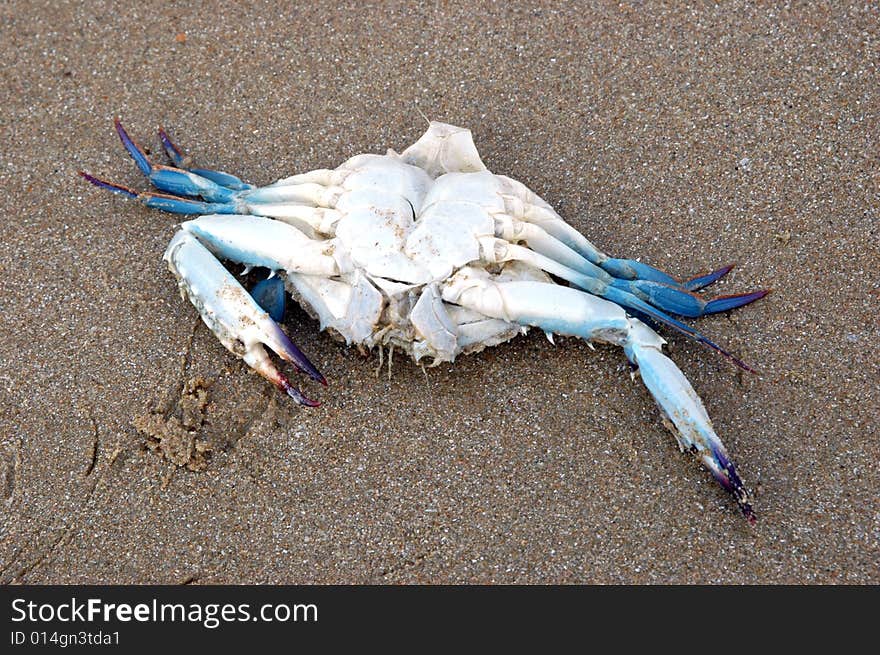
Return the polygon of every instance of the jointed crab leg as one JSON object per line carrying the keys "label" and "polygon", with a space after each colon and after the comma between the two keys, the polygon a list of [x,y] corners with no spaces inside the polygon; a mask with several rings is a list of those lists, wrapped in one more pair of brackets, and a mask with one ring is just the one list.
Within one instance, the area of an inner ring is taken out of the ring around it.
{"label": "jointed crab leg", "polygon": [[708,274],[697,276],[684,282],[680,282],[666,273],[652,266],[631,259],[613,258],[604,253],[573,227],[567,223],[543,200],[519,181],[503,176],[497,176],[505,182],[512,193],[504,196],[506,209],[514,217],[540,226],[543,230],[609,273],[618,279],[653,281],[693,291],[698,290],[716,281],[728,273],[734,266],[728,265],[715,270]]}
{"label": "jointed crab leg", "polygon": [[181,224],[183,229],[197,236],[202,243],[218,256],[252,267],[264,267],[274,271],[282,270],[291,273],[301,273],[326,277],[338,276],[341,271],[337,261],[327,253],[333,250],[332,244],[313,240],[291,225],[259,216],[227,215],[207,215]]}
{"label": "jointed crab leg", "polygon": [[664,341],[640,321],[627,316],[625,311],[615,304],[571,288],[536,282],[496,282],[480,270],[464,268],[443,287],[443,299],[489,316],[559,334],[577,336],[588,340],[609,342],[622,346],[629,360],[639,368],[643,382],[659,406],[669,427],[682,449],[694,453],[710,471],[719,483],[734,496],[742,511],[750,521],[754,521],[750,498],[723,444],[715,432],[703,405],[693,388],[675,364],[660,351]]}
{"label": "jointed crab leg", "polygon": [[226,214],[239,213],[238,207],[232,203],[222,203],[206,202],[189,198],[183,198],[172,195],[152,192],[138,192],[121,185],[107,181],[87,173],[80,171],[80,175],[89,182],[97,187],[105,189],[119,195],[139,201],[148,207],[178,214],[190,215],[197,214],[222,213]]}
{"label": "jointed crab leg", "polygon": [[[764,290],[706,300],[692,292],[716,281],[731,270],[731,265],[681,283],[656,268],[628,259],[614,259],[598,250],[592,243],[558,216],[552,208],[520,182],[498,175],[509,193],[503,194],[504,205],[510,215],[496,215],[496,234],[505,238],[522,240],[539,253],[599,281],[623,291],[665,312],[691,317],[731,310],[764,297],[770,291]],[[255,214],[304,224],[319,232],[326,232],[340,217],[334,206],[345,190],[339,185],[345,177],[346,171],[321,170],[285,179],[268,186],[256,188],[231,175],[206,169],[184,169],[153,165],[116,118],[115,126],[122,143],[140,169],[159,190],[172,194],[141,193],[83,174],[92,183],[143,202],[148,206],[182,214]],[[164,131],[160,129],[160,136],[169,155],[175,163],[185,167],[188,161]]]}
{"label": "jointed crab leg", "polygon": [[237,192],[200,175],[177,168],[152,164],[141,147],[132,140],[123,127],[120,121],[116,118],[115,125],[118,134],[124,146],[143,174],[149,179],[152,184],[162,191],[178,195],[200,197],[209,202],[224,203],[233,200]]}
{"label": "jointed crab leg", "polygon": [[[80,174],[94,185],[139,201],[149,207],[177,214],[254,214],[283,220],[290,219],[304,223],[317,230],[338,220],[338,213],[330,208],[341,193],[341,189],[310,182],[284,186],[274,185],[256,188],[229,174],[205,169],[184,169],[152,164],[143,150],[128,134],[117,118],[114,125],[124,146],[139,168],[156,188],[165,193],[139,192],[85,173]],[[173,161],[186,165],[186,160],[164,131],[160,130],[163,143]]]}
{"label": "jointed crab leg", "polygon": [[183,229],[177,233],[168,246],[164,257],[179,283],[181,290],[195,306],[208,328],[216,335],[223,345],[300,404],[314,406],[320,404],[307,398],[272,364],[263,347],[268,346],[283,359],[292,363],[300,370],[325,385],[327,381],[281,329],[213,255],[190,231]]}
{"label": "jointed crab leg", "polygon": [[[689,317],[696,317],[730,310],[750,303],[767,295],[767,290],[719,297],[707,300],[694,293],[686,287],[677,283],[672,284],[642,279],[623,279],[616,277],[548,233],[538,225],[515,219],[509,216],[495,215],[495,234],[509,242],[524,241],[531,250],[571,270],[596,281],[602,289],[608,286],[621,290],[666,312]],[[697,289],[707,286],[731,270],[732,266],[728,266],[690,281]],[[597,293],[592,287],[578,284],[592,293]],[[577,283],[565,275],[560,275],[565,279]],[[541,266],[555,275],[559,274]],[[606,295],[600,291],[598,295]]]}
{"label": "jointed crab leg", "polygon": [[483,255],[491,262],[522,261],[568,281],[591,294],[605,298],[620,306],[646,316],[700,342],[728,358],[739,367],[754,373],[753,369],[719,346],[695,329],[673,318],[633,293],[620,287],[630,283],[612,278],[610,283],[589,275],[568,268],[546,257],[526,248],[495,239],[482,248]]}
{"label": "jointed crab leg", "polygon": [[[313,206],[330,207],[343,190],[314,183],[305,183],[289,186],[274,186],[255,188],[228,174],[207,170],[192,171],[152,164],[142,149],[129,136],[117,118],[114,124],[123,144],[140,169],[157,188],[168,193],[187,196],[200,197],[208,202],[221,203],[237,206],[243,210],[255,204],[286,203],[308,204]],[[185,163],[177,148],[164,132],[160,130],[163,143],[173,160]],[[260,211],[260,215],[270,215]]]}

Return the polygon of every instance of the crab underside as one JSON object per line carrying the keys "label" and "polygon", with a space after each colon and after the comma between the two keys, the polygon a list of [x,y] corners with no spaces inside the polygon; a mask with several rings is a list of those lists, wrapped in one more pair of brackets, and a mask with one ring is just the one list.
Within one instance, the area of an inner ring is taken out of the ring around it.
{"label": "crab underside", "polygon": [[[325,379],[279,327],[286,290],[326,330],[344,342],[368,349],[388,346],[435,365],[506,341],[531,328],[621,346],[660,408],[665,422],[683,450],[693,452],[732,495],[750,521],[754,521],[750,498],[696,393],[679,369],[661,352],[664,341],[650,326],[666,326],[706,345],[747,371],[752,369],[680,319],[730,310],[765,296],[766,290],[709,299],[696,293],[731,271],[729,265],[682,282],[653,267],[634,260],[608,257],[565,221],[542,199],[517,180],[491,173],[482,162],[468,130],[434,121],[417,142],[400,153],[356,155],[335,169],[318,169],[258,188],[220,171],[196,168],[162,129],[159,135],[174,166],[154,165],[116,120],[116,129],[125,147],[158,192],[140,193],[83,173],[90,183],[169,212],[199,216],[182,224],[164,255],[182,290],[223,345],[302,405],[314,405],[271,362],[265,346],[312,378],[325,384]],[[249,292],[221,263],[220,259],[271,272]]]}

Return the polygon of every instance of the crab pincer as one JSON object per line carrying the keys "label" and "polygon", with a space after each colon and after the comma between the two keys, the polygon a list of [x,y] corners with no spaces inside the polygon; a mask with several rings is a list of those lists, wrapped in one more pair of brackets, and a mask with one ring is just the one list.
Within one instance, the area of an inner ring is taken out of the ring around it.
{"label": "crab pincer", "polygon": [[199,240],[186,229],[177,233],[168,246],[164,257],[179,283],[182,292],[198,310],[203,321],[227,349],[242,358],[246,363],[281,390],[302,405],[315,406],[321,404],[305,396],[273,365],[264,348],[266,346],[314,380],[326,385],[325,378],[267,313]]}

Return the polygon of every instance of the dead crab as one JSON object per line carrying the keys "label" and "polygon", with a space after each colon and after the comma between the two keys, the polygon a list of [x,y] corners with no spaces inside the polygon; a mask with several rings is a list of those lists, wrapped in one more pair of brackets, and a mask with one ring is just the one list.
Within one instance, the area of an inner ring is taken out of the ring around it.
{"label": "dead crab", "polygon": [[[161,193],[139,193],[82,173],[91,183],[172,213],[201,215],[182,224],[163,255],[183,291],[224,346],[301,404],[315,406],[271,362],[264,345],[313,379],[326,384],[324,378],[278,326],[286,289],[331,334],[364,348],[388,346],[407,352],[416,362],[427,357],[434,365],[508,340],[534,326],[546,332],[620,345],[658,405],[681,448],[695,454],[736,500],[745,515],[754,521],[750,498],[694,389],[674,363],[661,352],[664,341],[647,323],[661,324],[683,333],[728,356],[738,367],[749,368],[673,315],[692,317],[733,309],[763,297],[767,290],[706,300],[695,292],[727,274],[729,266],[683,282],[637,260],[609,258],[566,222],[547,203],[517,180],[490,172],[482,162],[468,130],[433,121],[418,141],[400,153],[356,155],[334,170],[319,169],[256,188],[227,173],[190,167],[189,161],[161,129],[159,134],[175,167],[153,165],[116,120],[117,133],[140,169]],[[248,293],[218,259],[269,269],[270,276]]]}

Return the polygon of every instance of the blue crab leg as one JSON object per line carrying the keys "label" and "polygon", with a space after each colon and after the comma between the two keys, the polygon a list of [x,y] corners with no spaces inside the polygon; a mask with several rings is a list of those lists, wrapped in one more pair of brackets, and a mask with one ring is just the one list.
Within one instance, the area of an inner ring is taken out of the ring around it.
{"label": "blue crab leg", "polygon": [[[537,267],[551,274],[566,280],[591,294],[602,297],[616,304],[642,314],[679,332],[707,346],[728,358],[736,365],[746,371],[755,372],[752,368],[693,328],[679,321],[627,290],[619,288],[617,283],[622,281],[616,280],[611,284],[597,278],[568,268],[546,257],[521,246],[509,244],[500,240],[495,240],[494,257],[493,261],[522,261]],[[484,253],[489,249],[483,248]]]}
{"label": "blue crab leg", "polygon": [[[680,290],[695,291],[707,287],[725,276],[733,269],[734,265],[726,265],[704,275],[696,276],[682,283],[666,273],[652,266],[631,259],[611,258],[600,251],[574,228],[560,219],[541,221],[540,227],[569,247],[616,278],[624,280],[652,282]],[[754,298],[746,302],[758,299]]]}
{"label": "blue crab leg", "polygon": [[567,223],[542,199],[520,182],[506,176],[498,175],[499,179],[506,184],[510,193],[502,195],[507,211],[516,218],[538,225],[549,234],[580,254],[592,263],[603,268],[609,273],[621,279],[643,279],[673,285],[679,284],[675,278],[658,269],[636,261],[610,258],[573,227]]}
{"label": "blue crab leg", "polygon": [[749,495],[725,447],[716,433],[701,401],[686,378],[674,363],[661,352],[664,340],[638,320],[628,317],[623,309],[612,303],[575,289],[539,282],[495,282],[482,270],[463,268],[443,288],[443,300],[480,312],[486,316],[541,329],[547,332],[580,337],[589,341],[602,341],[622,346],[630,362],[638,367],[643,382],[659,406],[667,424],[681,448],[695,454],[723,487],[733,495],[741,510],[750,522],[756,520]]}
{"label": "blue crab leg", "polygon": [[[696,291],[719,280],[733,269],[733,265],[726,265],[705,275],[697,276],[682,283],[666,273],[652,266],[631,259],[611,258],[601,252],[575,229],[560,219],[559,221],[549,221],[541,223],[541,227],[600,268],[616,278],[623,280],[651,282],[673,290]],[[746,302],[758,299],[754,298]]]}
{"label": "blue crab leg", "polygon": [[[150,208],[183,215],[230,214],[250,214],[252,208],[242,201],[222,203],[217,203],[153,192],[139,192],[118,184],[107,181],[80,170],[80,175],[93,185],[124,197],[137,200]],[[339,219],[341,214],[335,210],[291,203],[261,204],[253,214],[274,218],[299,226],[305,225],[316,231],[326,233]]]}
{"label": "blue crab leg", "polygon": [[536,194],[516,180],[500,175],[496,177],[506,184],[510,193],[502,195],[507,211],[513,216],[539,226],[549,234],[580,254],[591,262],[617,278],[627,280],[642,280],[660,283],[693,291],[706,286],[721,278],[731,270],[733,266],[724,266],[707,275],[699,276],[682,283],[666,273],[652,266],[630,259],[612,258],[601,251],[572,226],[567,223],[548,205]]}
{"label": "blue crab leg", "polygon": [[209,179],[187,171],[172,167],[152,164],[141,147],[128,135],[118,118],[113,121],[118,135],[124,146],[141,171],[155,187],[162,191],[172,194],[202,198],[208,202],[225,203],[234,201],[239,192],[223,186]]}
{"label": "blue crab leg", "polygon": [[163,128],[159,128],[159,135],[167,154],[177,168],[186,170],[199,176],[210,180],[223,187],[236,191],[252,189],[253,185],[243,182],[240,178],[225,172],[209,169],[195,168],[191,166],[191,157],[184,154],[182,150],[174,143]]}
{"label": "blue crab leg", "polygon": [[731,270],[732,266],[727,266],[706,275],[697,277],[682,286],[677,281],[674,285],[643,279],[628,280],[615,277],[548,233],[538,225],[518,220],[508,216],[495,216],[496,235],[512,242],[523,241],[535,252],[584,275],[627,292],[665,312],[691,317],[695,317],[731,310],[764,297],[770,291],[764,290],[727,296],[707,300],[694,293],[686,285],[691,284],[700,288],[712,283]]}
{"label": "blue crab leg", "polygon": [[[117,118],[115,124],[117,132],[123,144],[140,169],[157,189],[176,195],[200,197],[209,202],[234,204],[242,210],[253,205],[280,203],[297,203],[330,208],[343,190],[337,187],[326,187],[320,184],[308,183],[286,186],[274,186],[256,188],[247,184],[247,189],[237,189],[214,180],[215,175],[205,176],[177,168],[151,164],[142,148],[135,143],[127,133]],[[163,132],[166,141],[174,146]],[[170,152],[178,152],[175,145]],[[255,213],[264,214],[260,211]]]}
{"label": "blue crab leg", "polygon": [[243,359],[247,364],[299,403],[316,407],[319,403],[306,397],[273,365],[263,346],[267,346],[282,358],[313,379],[326,385],[326,380],[281,329],[202,243],[189,231],[181,230],[174,236],[165,252],[164,258],[177,279],[181,289],[200,313],[203,321],[227,349]]}
{"label": "blue crab leg", "polygon": [[[139,168],[158,189],[166,193],[148,192],[140,193],[118,184],[110,182],[84,172],[79,173],[92,184],[123,196],[138,200],[149,207],[177,214],[253,214],[275,218],[300,225],[304,223],[317,230],[338,220],[338,213],[331,208],[341,192],[340,188],[307,181],[292,185],[255,188],[227,174],[201,169],[192,171],[152,164],[143,150],[128,134],[117,118],[114,124],[121,141]],[[160,135],[169,154],[175,162],[186,164],[187,160],[162,129]],[[331,171],[316,171],[322,180]],[[315,176],[297,176],[305,181]]]}
{"label": "blue crab leg", "polygon": [[613,284],[617,287],[625,289],[647,302],[668,312],[692,318],[727,311],[741,307],[767,296],[771,291],[767,289],[739,294],[720,296],[708,300],[677,285],[673,286],[658,282],[643,280],[634,280],[626,281],[622,280]]}
{"label": "blue crab leg", "polygon": [[280,323],[283,319],[286,302],[284,283],[283,279],[279,276],[275,275],[271,276],[256,283],[250,290],[250,294],[261,308],[265,310],[275,322]]}
{"label": "blue crab leg", "polygon": [[189,198],[183,198],[167,194],[151,192],[138,192],[121,185],[107,181],[84,172],[80,170],[79,174],[91,184],[127,198],[138,200],[148,207],[165,211],[176,214],[230,214],[238,212],[238,207],[231,203],[218,203],[206,202]]}

